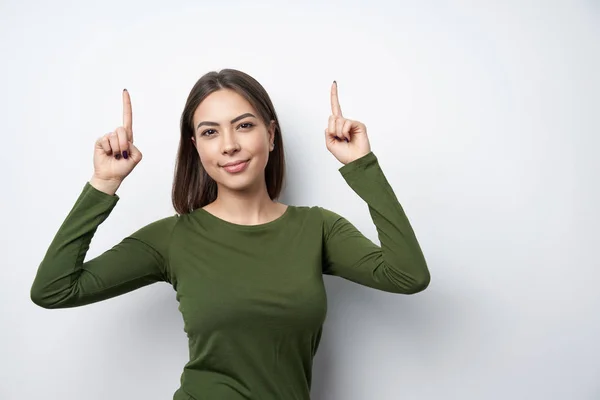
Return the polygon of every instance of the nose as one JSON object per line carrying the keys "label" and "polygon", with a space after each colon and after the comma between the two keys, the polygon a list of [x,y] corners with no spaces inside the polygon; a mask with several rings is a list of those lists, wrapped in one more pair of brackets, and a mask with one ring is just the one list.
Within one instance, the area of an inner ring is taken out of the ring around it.
{"label": "nose", "polygon": [[223,137],[222,135],[223,140],[222,145],[222,153],[229,155],[233,154],[240,150],[240,146],[235,133],[233,132],[224,132]]}

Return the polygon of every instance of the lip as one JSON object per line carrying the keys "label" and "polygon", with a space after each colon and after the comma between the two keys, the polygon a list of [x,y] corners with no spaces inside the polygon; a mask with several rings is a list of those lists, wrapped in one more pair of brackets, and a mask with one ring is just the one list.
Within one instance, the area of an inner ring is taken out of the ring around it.
{"label": "lip", "polygon": [[241,160],[237,161],[233,161],[225,164],[221,166],[224,170],[230,173],[237,173],[241,172],[246,169],[247,166],[249,162],[249,160]]}
{"label": "lip", "polygon": [[233,166],[249,161],[247,160],[237,160],[239,161],[234,161],[221,165],[222,167],[226,167]]}

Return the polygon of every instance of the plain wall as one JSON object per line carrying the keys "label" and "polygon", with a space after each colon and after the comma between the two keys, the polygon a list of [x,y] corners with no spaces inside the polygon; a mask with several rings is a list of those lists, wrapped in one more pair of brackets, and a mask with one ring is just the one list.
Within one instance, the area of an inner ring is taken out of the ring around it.
{"label": "plain wall", "polygon": [[341,166],[325,148],[324,133],[330,112],[329,88],[336,78],[344,116],[366,123],[373,150],[414,227],[433,275],[429,289],[414,296],[392,295],[326,276],[329,309],[321,346],[315,360],[313,394],[315,400],[482,399],[600,399],[599,203],[600,5],[597,1],[432,1],[304,2],[293,5],[273,1],[151,2],[1,1],[0,5],[0,99],[2,151],[2,286],[0,292],[0,399],[170,399],[177,386],[187,355],[187,343],[173,289],[167,284],[156,284],[107,301],[76,309],[46,310],[33,305],[28,295],[37,268],[55,233],[92,173],[93,141],[121,124],[121,89],[128,88],[133,101],[135,141],[145,157],[119,190],[120,202],[94,238],[88,257],[96,256],[148,222],[173,214],[170,197],[180,115],[191,87],[201,75],[213,69],[240,68],[257,78],[271,95],[282,122],[289,172],[283,201],[298,205],[320,205],[346,216],[374,241],[378,240],[365,203],[346,186],[337,169]]}

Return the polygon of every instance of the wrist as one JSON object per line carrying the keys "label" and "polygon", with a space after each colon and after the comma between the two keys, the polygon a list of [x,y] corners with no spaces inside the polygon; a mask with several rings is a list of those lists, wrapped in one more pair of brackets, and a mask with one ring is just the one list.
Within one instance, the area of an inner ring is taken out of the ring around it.
{"label": "wrist", "polygon": [[121,181],[115,180],[108,180],[99,178],[93,175],[89,182],[91,186],[100,191],[112,196],[114,195],[120,186]]}

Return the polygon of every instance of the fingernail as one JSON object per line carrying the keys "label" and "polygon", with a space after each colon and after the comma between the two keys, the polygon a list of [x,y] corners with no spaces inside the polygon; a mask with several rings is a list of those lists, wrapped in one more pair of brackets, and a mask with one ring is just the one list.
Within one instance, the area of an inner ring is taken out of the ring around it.
{"label": "fingernail", "polygon": [[115,157],[118,161],[121,157],[121,154],[120,153],[116,153],[115,156]]}
{"label": "fingernail", "polygon": [[128,153],[125,149],[125,151],[123,151],[123,157],[124,159],[128,159]]}
{"label": "fingernail", "polygon": [[336,79],[335,81],[334,79],[333,83],[337,85]]}
{"label": "fingernail", "polygon": [[123,90],[124,92],[128,90],[126,89],[125,87]]}

